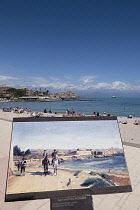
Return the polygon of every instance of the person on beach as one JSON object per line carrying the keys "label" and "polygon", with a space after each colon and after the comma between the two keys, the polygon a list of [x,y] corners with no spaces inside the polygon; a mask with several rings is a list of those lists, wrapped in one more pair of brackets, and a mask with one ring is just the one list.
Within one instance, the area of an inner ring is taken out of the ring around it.
{"label": "person on beach", "polygon": [[25,169],[27,165],[26,160],[23,158],[20,165],[21,169],[21,175],[25,175]]}
{"label": "person on beach", "polygon": [[140,121],[136,119],[134,123],[134,125],[140,125]]}
{"label": "person on beach", "polygon": [[103,112],[102,116],[107,116],[106,113],[107,112]]}
{"label": "person on beach", "polygon": [[45,158],[46,154],[46,150],[44,150],[43,155]]}
{"label": "person on beach", "polygon": [[96,111],[95,113],[94,111],[93,116],[97,116]]}
{"label": "person on beach", "polygon": [[97,116],[100,116],[99,112],[97,112]]}
{"label": "person on beach", "polygon": [[42,160],[42,164],[44,167],[44,175],[46,176],[48,172],[48,165],[50,165],[50,162],[48,158],[48,154],[46,152],[46,155],[44,159]]}
{"label": "person on beach", "polygon": [[73,107],[72,108],[72,112],[70,113],[75,114],[75,111]]}
{"label": "person on beach", "polygon": [[58,158],[58,154],[55,148],[54,151],[51,156],[52,156],[52,162],[53,164],[53,160]]}
{"label": "person on beach", "polygon": [[120,123],[122,124],[127,124],[129,123],[125,120]]}
{"label": "person on beach", "polygon": [[57,174],[57,169],[59,161],[58,158],[58,154],[55,148],[54,151],[52,154],[52,164],[54,168],[54,174]]}
{"label": "person on beach", "polygon": [[67,109],[67,114],[70,115],[71,113],[69,109]]}
{"label": "person on beach", "polygon": [[21,166],[20,160],[17,164],[18,172]]}

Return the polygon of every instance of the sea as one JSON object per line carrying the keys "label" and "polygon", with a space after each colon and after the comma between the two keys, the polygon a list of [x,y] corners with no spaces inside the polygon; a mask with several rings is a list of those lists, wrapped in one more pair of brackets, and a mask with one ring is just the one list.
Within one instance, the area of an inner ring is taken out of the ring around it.
{"label": "sea", "polygon": [[59,167],[65,168],[76,169],[77,171],[80,170],[94,171],[97,170],[106,170],[122,172],[128,172],[128,171],[124,156],[122,153],[121,155],[117,156],[106,157],[102,158],[85,159],[79,160],[73,160],[65,161],[64,163],[60,163]]}
{"label": "sea", "polygon": [[29,108],[33,111],[39,111],[43,112],[45,108],[47,111],[52,110],[53,112],[62,113],[66,112],[67,109],[72,110],[72,106],[73,107],[76,113],[81,114],[83,113],[87,115],[92,115],[94,111],[95,112],[99,112],[101,114],[106,111],[106,114],[110,114],[112,116],[118,116],[129,117],[127,116],[131,115],[134,117],[140,117],[140,98],[128,98],[118,97],[114,98],[110,97],[106,98],[104,97],[98,98],[100,97],[96,97],[92,98],[81,98],[77,100],[73,101],[65,101],[45,102],[4,102],[6,103],[2,102],[0,104],[0,109],[8,107],[12,107],[13,108],[18,107]]}

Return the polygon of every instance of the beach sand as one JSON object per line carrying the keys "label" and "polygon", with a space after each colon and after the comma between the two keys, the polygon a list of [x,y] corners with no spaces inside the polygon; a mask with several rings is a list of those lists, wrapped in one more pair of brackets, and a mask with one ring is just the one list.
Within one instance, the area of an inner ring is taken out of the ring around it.
{"label": "beach sand", "polygon": [[[31,113],[30,112],[18,113],[12,112],[14,111],[8,112],[3,112],[0,108],[0,119],[4,120],[11,121],[14,119],[12,118],[27,117],[31,117]],[[56,113],[41,113],[46,117],[61,117],[64,115],[62,113],[54,114]]]}
{"label": "beach sand", "polygon": [[[45,176],[43,172],[43,167],[27,167],[26,170],[25,176],[21,176],[17,169],[17,167],[14,167],[14,175],[10,177],[8,183],[7,194],[20,193],[32,192],[49,191],[61,190],[78,189],[82,189],[86,188],[81,186],[81,185],[86,179],[91,178],[101,178],[98,174],[94,176],[90,175],[89,172],[83,171],[82,171],[76,176],[74,176],[76,170],[64,169],[58,168],[58,171],[56,176],[53,172],[53,168],[49,166],[49,171],[48,175]],[[112,172],[108,174],[110,176],[110,180],[114,182],[116,186],[125,185],[129,185],[130,183],[128,173],[122,173]],[[69,183],[69,179],[71,179],[71,183]]]}

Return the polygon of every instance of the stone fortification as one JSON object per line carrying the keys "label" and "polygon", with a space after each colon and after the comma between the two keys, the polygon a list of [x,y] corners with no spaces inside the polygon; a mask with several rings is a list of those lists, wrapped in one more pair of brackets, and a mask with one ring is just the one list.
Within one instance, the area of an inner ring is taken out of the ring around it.
{"label": "stone fortification", "polygon": [[75,93],[71,91],[66,91],[68,92],[53,93],[50,93],[50,97],[62,98],[66,99],[64,98],[79,98],[79,96]]}

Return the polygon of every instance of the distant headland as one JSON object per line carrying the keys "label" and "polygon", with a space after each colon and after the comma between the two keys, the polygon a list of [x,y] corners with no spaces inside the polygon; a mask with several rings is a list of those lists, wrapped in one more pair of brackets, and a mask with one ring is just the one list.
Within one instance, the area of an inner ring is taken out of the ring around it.
{"label": "distant headland", "polygon": [[[5,85],[0,85],[0,102],[45,102],[60,101],[64,101],[78,100],[82,101],[81,97],[72,91],[61,92],[57,93],[50,93],[50,91],[45,89],[43,91],[40,87],[39,89],[35,88],[35,90],[29,89],[25,87],[19,88],[20,89],[15,88]],[[87,99],[87,101],[91,101],[91,100]],[[85,102],[85,99],[84,100]]]}

